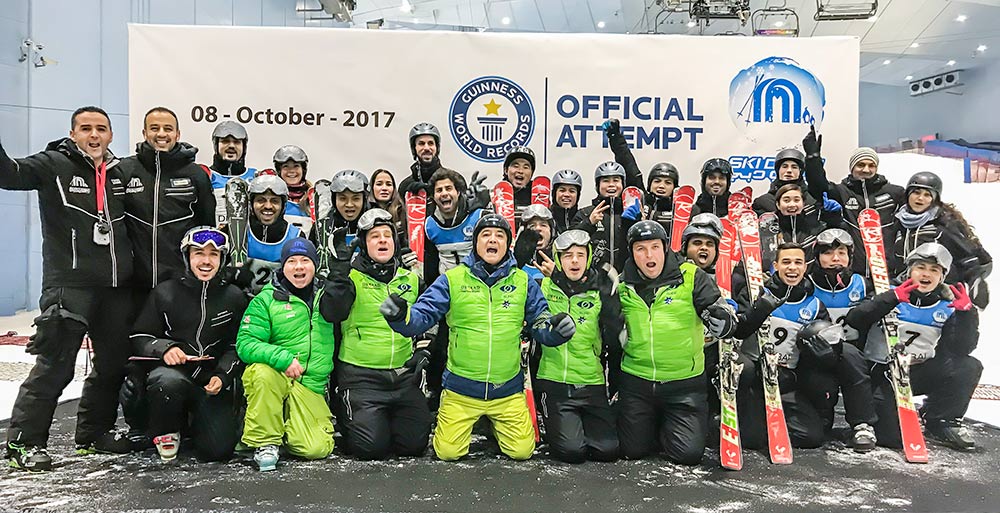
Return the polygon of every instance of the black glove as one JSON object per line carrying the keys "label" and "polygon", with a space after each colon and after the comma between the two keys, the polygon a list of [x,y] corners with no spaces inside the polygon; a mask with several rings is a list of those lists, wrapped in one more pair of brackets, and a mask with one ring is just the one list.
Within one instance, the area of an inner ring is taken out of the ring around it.
{"label": "black glove", "polygon": [[725,338],[731,335],[736,326],[736,319],[734,313],[723,299],[710,305],[703,310],[701,316],[704,323],[710,334],[718,338]]}
{"label": "black glove", "polygon": [[466,193],[467,203],[470,205],[474,205],[479,194],[486,190],[486,187],[483,185],[486,179],[486,174],[481,175],[479,171],[475,171],[472,176],[467,186]]}
{"label": "black glove", "polygon": [[620,122],[618,119],[609,119],[602,124],[602,128],[604,129],[609,140],[615,137],[621,137]]}
{"label": "black glove", "polygon": [[405,368],[413,370],[416,375],[419,375],[424,368],[429,364],[430,352],[426,349],[417,349],[404,365]]}
{"label": "black glove", "polygon": [[836,366],[838,359],[838,355],[834,348],[824,338],[816,336],[805,339],[799,339],[797,343],[800,349],[804,354],[809,355],[820,368],[831,369]]}
{"label": "black glove", "polygon": [[541,239],[541,235],[530,229],[523,229],[516,239],[513,251],[517,267],[522,267],[533,261],[537,248],[537,244]]}
{"label": "black glove", "polygon": [[245,290],[251,286],[255,276],[251,270],[251,265],[254,259],[248,258],[242,267],[234,268],[233,275],[231,282],[238,287]]}
{"label": "black glove", "polygon": [[785,298],[766,293],[762,293],[755,304],[753,309],[763,313],[769,314],[785,303]]}
{"label": "black glove", "polygon": [[405,319],[407,310],[407,301],[397,294],[393,293],[381,304],[379,310],[388,322],[397,322]]}
{"label": "black glove", "polygon": [[575,333],[576,329],[574,319],[564,312],[561,312],[551,317],[549,321],[549,332],[557,335],[565,340],[569,340]]}
{"label": "black glove", "polygon": [[428,184],[418,179],[413,179],[406,190],[402,191],[404,195],[404,202],[405,200],[405,194],[408,193],[417,194],[422,190],[427,191]]}
{"label": "black glove", "polygon": [[822,141],[822,135],[817,135],[814,125],[811,125],[810,131],[803,140],[803,148],[807,158],[815,158],[820,156]]}

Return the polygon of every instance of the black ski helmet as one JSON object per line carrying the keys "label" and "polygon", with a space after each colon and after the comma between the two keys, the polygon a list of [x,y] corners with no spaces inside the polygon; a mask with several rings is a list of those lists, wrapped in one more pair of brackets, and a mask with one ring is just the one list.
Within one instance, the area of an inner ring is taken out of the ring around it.
{"label": "black ski helmet", "polygon": [[627,232],[627,243],[630,251],[635,242],[650,240],[662,240],[666,249],[668,238],[667,233],[662,225],[658,222],[650,220],[643,220],[633,225]]}
{"label": "black ski helmet", "polygon": [[513,146],[505,157],[503,167],[505,171],[515,159],[522,158],[528,161],[532,171],[535,171],[536,167],[536,160],[534,152],[526,146]]}
{"label": "black ski helmet", "polygon": [[667,178],[671,179],[675,187],[679,185],[679,170],[672,164],[664,162],[656,163],[650,170],[647,180],[647,190],[651,188],[651,185],[654,178]]}
{"label": "black ski helmet", "polygon": [[804,170],[805,164],[804,162],[805,158],[804,154],[800,151],[794,148],[787,148],[778,152],[775,158],[774,169],[776,172],[780,170],[782,163],[790,160],[796,163],[800,169],[800,173]]}
{"label": "black ski helmet", "polygon": [[512,240],[511,228],[505,218],[495,213],[484,213],[477,222],[474,227],[473,234],[473,247],[475,247],[476,242],[481,231],[486,228],[500,228],[505,232],[509,246],[511,244]]}
{"label": "black ski helmet", "polygon": [[710,174],[717,171],[727,177],[727,180],[731,181],[733,174],[732,168],[728,160],[721,158],[713,158],[706,161],[703,166],[701,172],[702,182],[704,183],[705,178]]}
{"label": "black ski helmet", "polygon": [[441,149],[441,137],[438,128],[432,124],[427,122],[421,122],[412,127],[409,133],[409,144],[412,156],[415,160],[417,157],[415,146],[415,142],[416,138],[422,135],[429,135],[434,138],[438,156],[440,155]]}
{"label": "black ski helmet", "polygon": [[796,342],[803,351],[808,353],[819,362],[830,363],[836,363],[836,353],[833,347],[844,342],[845,335],[843,326],[825,319],[816,319],[803,326],[796,335]]}
{"label": "black ski helmet", "polygon": [[939,176],[932,172],[926,171],[922,171],[911,176],[906,186],[906,195],[908,196],[915,189],[920,188],[928,190],[932,193],[936,201],[940,201],[943,190],[943,182]]}

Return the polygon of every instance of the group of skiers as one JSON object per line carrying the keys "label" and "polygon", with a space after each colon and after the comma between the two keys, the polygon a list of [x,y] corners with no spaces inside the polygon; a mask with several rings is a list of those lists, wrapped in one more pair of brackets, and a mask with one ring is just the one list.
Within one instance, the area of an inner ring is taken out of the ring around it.
{"label": "group of skiers", "polygon": [[[189,443],[200,460],[226,460],[238,449],[252,450],[260,471],[274,470],[282,453],[313,460],[330,456],[338,432],[346,453],[361,459],[424,455],[429,444],[442,461],[468,455],[473,430],[484,416],[500,451],[516,461],[530,458],[542,438],[561,461],[636,459],[658,453],[679,464],[698,464],[720,428],[720,390],[735,389],[742,445],[754,449],[768,446],[765,385],[771,377],[780,387],[791,445],[816,448],[833,437],[834,407],[842,393],[852,447],[859,451],[902,445],[883,324],[898,317],[900,338],[911,361],[913,394],[926,394],[921,413],[927,433],[945,445],[967,451],[976,445],[961,422],[983,367],[971,354],[978,340],[978,311],[986,307],[991,259],[955,206],[943,202],[940,177],[918,172],[903,189],[877,173],[878,154],[864,147],[852,154],[850,175],[839,183],[828,182],[820,153],[822,138],[810,131],[799,150],[783,149],[775,158],[776,177],[768,193],[745,205],[771,233],[763,279],[736,258],[729,230],[733,172],[725,157],[704,162],[697,199],[671,163],[655,163],[644,179],[615,119],[602,126],[615,157],[593,171],[594,201],[583,207],[584,176],[569,168],[552,173],[550,194],[533,192],[537,161],[529,147],[513,147],[503,162],[503,194],[491,194],[479,173],[467,177],[442,165],[440,131],[422,122],[409,132],[410,173],[399,183],[389,170],[337,172],[330,180],[307,181],[309,158],[297,145],[279,147],[268,170],[246,166],[248,131],[229,120],[214,128],[212,165],[198,166],[195,147],[181,141],[177,115],[165,107],[149,110],[135,156],[119,159],[110,152],[111,120],[99,107],[82,107],[72,115],[70,134],[33,156],[13,160],[0,148],[0,188],[38,191],[43,235],[43,286],[36,332],[27,348],[37,362],[19,390],[6,440],[11,465],[38,472],[52,467],[46,444],[57,399],[72,378],[81,341],[89,338],[94,366],[83,387],[75,438],[78,452],[124,453],[152,448],[167,462]],[[866,207],[880,213],[889,269],[897,286],[883,292],[874,287],[859,225]],[[234,178],[248,182],[246,203],[237,202],[226,188]],[[731,362],[717,344],[735,339],[740,342]],[[130,430],[115,432],[119,403]],[[763,361],[774,352],[776,375]]]}

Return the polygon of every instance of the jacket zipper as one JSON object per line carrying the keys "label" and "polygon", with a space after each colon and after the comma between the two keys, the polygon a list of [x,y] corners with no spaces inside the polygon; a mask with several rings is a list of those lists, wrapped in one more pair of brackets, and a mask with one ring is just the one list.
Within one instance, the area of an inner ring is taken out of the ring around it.
{"label": "jacket zipper", "polygon": [[[564,365],[563,382],[566,383],[568,379],[569,353],[569,340],[567,343],[563,345],[564,351]],[[571,298],[567,296],[567,314],[571,314],[571,306],[572,302]]]}
{"label": "jacket zipper", "polygon": [[71,236],[72,258],[72,269],[77,269],[78,264],[77,243],[77,233],[75,229],[71,229]]}
{"label": "jacket zipper", "polygon": [[654,291],[654,301],[649,305],[646,306],[649,314],[648,319],[650,354],[651,364],[653,372],[652,375],[654,381],[656,381],[657,371],[655,361],[654,345],[653,334],[654,336],[653,324],[652,305],[656,303],[658,299],[656,294]]}
{"label": "jacket zipper", "polygon": [[489,385],[489,381],[491,373],[492,359],[493,326],[492,313],[492,288],[488,288],[489,297],[488,314],[489,335],[488,350],[488,362],[485,388],[484,393],[484,400],[488,400]]}
{"label": "jacket zipper", "polygon": [[157,241],[158,209],[159,190],[161,170],[160,159],[160,152],[155,150],[155,165],[156,169],[154,187],[153,212],[151,228],[152,232],[152,267],[151,288],[155,287],[157,280],[158,254]]}
{"label": "jacket zipper", "polygon": [[[110,243],[109,248],[112,265],[112,287],[117,287],[118,283],[117,260],[115,252],[115,248],[116,246],[114,238],[115,232],[113,228],[113,220],[107,199],[109,195],[107,193],[108,187],[105,183],[105,210],[106,216],[109,226]],[[96,174],[96,165],[91,158],[91,163],[94,167]],[[105,171],[106,172],[113,166],[106,166]]]}
{"label": "jacket zipper", "polygon": [[201,305],[201,318],[196,332],[195,341],[198,346],[199,357],[204,355],[204,349],[201,340],[201,334],[206,318],[206,306],[208,282],[202,282]]}
{"label": "jacket zipper", "polygon": [[[394,369],[397,367],[394,365],[395,345],[395,331],[390,329],[390,364],[389,368]],[[391,283],[386,285],[386,289],[387,293],[391,294]]]}

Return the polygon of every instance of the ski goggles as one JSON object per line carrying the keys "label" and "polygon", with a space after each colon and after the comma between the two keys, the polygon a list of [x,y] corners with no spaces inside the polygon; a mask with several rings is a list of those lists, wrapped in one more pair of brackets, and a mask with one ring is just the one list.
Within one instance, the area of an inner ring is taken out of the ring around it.
{"label": "ski goggles", "polygon": [[843,327],[839,324],[832,324],[832,325],[820,331],[816,336],[827,342],[829,345],[834,346],[844,342],[845,338],[845,333]]}
{"label": "ski goggles", "polygon": [[358,220],[357,225],[359,230],[364,231],[368,231],[378,224],[388,225],[392,226],[392,218],[391,214],[383,209],[378,208],[374,208],[363,213]]}
{"label": "ski goggles", "polygon": [[182,244],[182,248],[193,247],[202,248],[210,244],[214,245],[219,251],[224,251],[228,246],[228,236],[223,232],[213,228],[195,228],[187,233]]}
{"label": "ski goggles", "polygon": [[360,192],[362,193],[366,191],[366,183],[362,178],[356,175],[348,174],[340,176],[335,176],[331,184],[331,191],[334,193],[338,193],[346,191],[353,192]]}
{"label": "ski goggles", "polygon": [[854,242],[850,234],[843,230],[838,228],[831,228],[819,233],[816,239],[816,244],[824,246],[842,245],[848,247],[854,247]]}
{"label": "ski goggles", "polygon": [[585,230],[573,229],[562,233],[556,239],[553,244],[555,249],[560,252],[565,251],[573,246],[577,246],[588,247],[591,241],[590,235]]}

